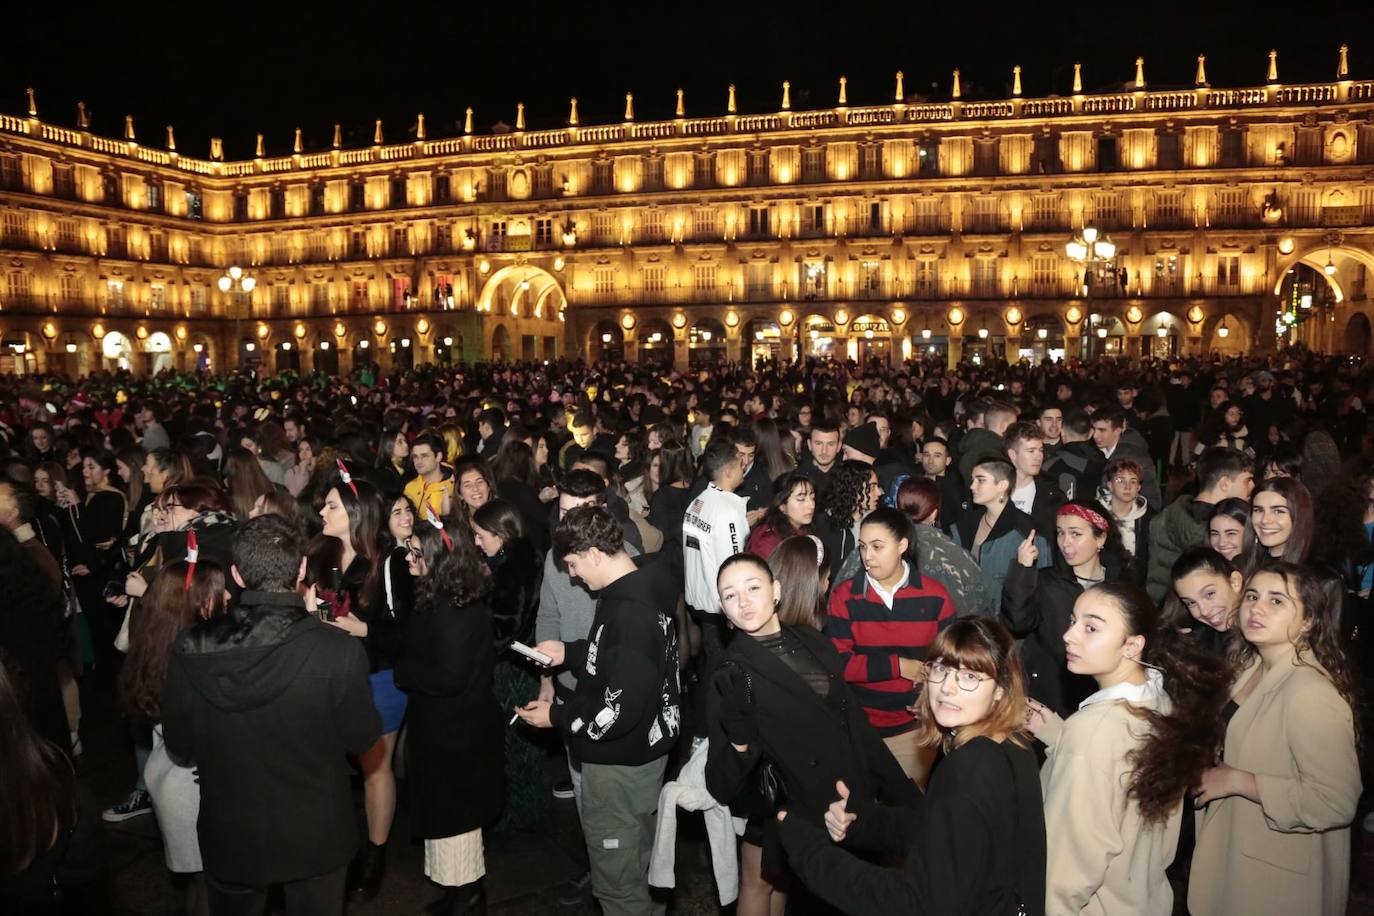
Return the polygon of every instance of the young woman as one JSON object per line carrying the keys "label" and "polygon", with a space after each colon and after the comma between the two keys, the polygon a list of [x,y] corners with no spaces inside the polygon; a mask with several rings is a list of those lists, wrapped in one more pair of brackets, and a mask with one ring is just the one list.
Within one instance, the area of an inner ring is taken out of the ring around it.
{"label": "young woman", "polygon": [[1181,607],[1189,615],[1185,618],[1165,621],[1184,632],[1193,632],[1202,644],[1219,656],[1225,654],[1225,635],[1234,629],[1241,599],[1243,577],[1233,564],[1215,549],[1198,545],[1185,550],[1170,570],[1174,592]]}
{"label": "young woman", "polygon": [[1316,524],[1310,493],[1303,484],[1291,478],[1272,478],[1257,485],[1251,495],[1251,512],[1250,537],[1245,550],[1245,567],[1250,572],[1275,559],[1293,563],[1305,563],[1309,558],[1316,533]]}
{"label": "young woman", "polygon": [[86,496],[80,500],[75,491],[65,486],[57,490],[58,507],[65,509],[76,537],[67,544],[71,572],[80,604],[85,612],[80,616],[90,629],[97,664],[111,664],[114,660],[113,641],[123,619],[123,610],[114,608],[105,601],[104,590],[115,575],[122,556],[121,536],[126,520],[128,505],[124,493],[113,484],[117,473],[115,458],[108,450],[86,447],[81,452],[81,471]]}
{"label": "young woman", "polygon": [[845,664],[845,676],[874,726],[909,777],[923,783],[933,755],[919,743],[912,708],[916,701],[927,650],[942,624],[957,614],[946,590],[938,581],[922,575],[917,565],[911,524],[900,511],[883,506],[866,515],[860,527],[858,548],[863,568],[850,579],[841,579],[832,592],[825,627]]}
{"label": "young woman", "polygon": [[750,531],[746,544],[747,551],[768,559],[783,540],[798,535],[811,533],[816,509],[815,487],[809,477],[798,472],[790,472],[777,479],[773,486],[773,494],[769,509],[762,522]]}
{"label": "young woman", "polygon": [[372,485],[342,470],[335,486],[328,490],[320,513],[323,523],[322,533],[310,550],[319,601],[327,610],[331,624],[364,641],[369,660],[370,684],[373,700],[382,720],[382,736],[361,759],[368,839],[349,877],[349,892],[370,899],[378,892],[385,873],[386,846],[395,812],[395,777],[391,766],[398,732],[405,714],[406,696],[395,686],[393,670],[398,640],[383,593],[383,553],[381,545],[381,501]]}
{"label": "young woman", "polygon": [[[705,783],[712,796],[753,817],[742,846],[739,912],[745,916],[766,916],[785,908],[785,896],[764,875],[779,875],[783,865],[776,842],[775,811],[784,798],[793,807],[818,814],[834,797],[836,781],[843,781],[855,797],[870,801],[880,796],[894,804],[910,804],[916,793],[852,698],[844,676],[844,663],[828,640],[811,626],[783,624],[778,611],[784,588],[761,557],[745,552],[723,562],[716,579],[723,611],[736,633],[726,651],[726,661],[707,689],[709,740]],[[759,789],[761,768],[770,774],[777,791],[767,793]],[[815,546],[809,537],[794,540],[811,544],[809,562],[815,567]]]}
{"label": "young woman", "polygon": [[780,622],[789,626],[806,626],[820,631],[824,626],[831,576],[830,558],[826,555],[823,543],[814,535],[798,535],[783,540],[767,559],[771,571],[780,585],[782,597],[777,607]]}
{"label": "young woman", "polygon": [[991,596],[986,590],[979,565],[970,553],[936,526],[942,502],[939,486],[932,479],[921,477],[909,477],[899,484],[895,502],[898,509],[912,522],[919,567],[924,573],[944,585],[959,612],[993,617],[1000,611],[1000,596]]}
{"label": "young woman", "polygon": [[178,635],[191,624],[221,615],[227,595],[225,571],[214,562],[179,559],[160,566],[131,621],[128,656],[120,672],[120,702],[129,720],[152,726],[152,749],[143,772],[162,839],[167,868],[174,873],[192,875],[186,886],[186,913],[205,914],[209,911],[197,830],[200,794],[195,768],[176,764],[165,750],[160,722],[162,692],[166,681],[167,669]]}
{"label": "young woman", "polygon": [[1215,505],[1208,521],[1208,545],[1233,564],[1243,562],[1242,556],[1249,533],[1250,517],[1250,503],[1244,499],[1233,497],[1221,501]]}
{"label": "young woman", "polygon": [[[477,455],[462,458],[454,465],[454,477],[459,500],[455,501],[454,511],[464,511],[469,518],[474,511],[495,497],[497,486],[488,462]],[[456,504],[461,501],[462,507]]]}
{"label": "young woman", "polygon": [[1229,447],[1244,452],[1250,444],[1250,433],[1243,421],[1243,412],[1239,404],[1229,401],[1223,401],[1209,414],[1200,427],[1195,448],[1195,455],[1199,455],[1209,447]]}
{"label": "young woman", "polygon": [[1091,679],[1076,674],[1068,667],[1063,635],[1069,627],[1070,611],[1078,597],[1087,589],[1099,583],[1121,581],[1126,566],[1121,557],[1118,529],[1109,520],[1103,507],[1094,501],[1078,499],[1064,503],[1056,514],[1056,540],[1059,550],[1054,562],[1043,570],[1037,567],[1041,553],[1031,537],[1025,539],[1018,550],[1016,563],[1007,574],[1002,599],[1002,617],[1014,635],[1025,640],[1022,649],[1031,697],[1061,716],[1068,716],[1092,690]]}
{"label": "young woman", "polygon": [[646,480],[648,451],[646,434],[641,430],[636,429],[623,432],[616,441],[614,456],[617,466],[616,472],[623,485],[623,495],[631,509],[641,516],[647,515],[651,493],[646,494]]}
{"label": "young woman", "polygon": [[[513,708],[524,704],[539,691],[538,677],[509,647],[514,640],[530,644],[542,585],[543,561],[523,533],[522,522],[515,507],[502,500],[491,500],[472,513],[472,530],[478,549],[491,573],[492,588],[486,600],[491,616],[493,649],[495,656],[495,691],[501,708]],[[541,821],[547,811],[550,796],[543,761],[544,754],[523,731],[509,730],[506,734],[505,768],[508,797],[501,823],[502,828],[527,829]]]}
{"label": "young woman", "polygon": [[76,776],[69,757],[40,734],[27,712],[26,684],[10,666],[13,660],[0,658],[0,834],[7,839],[0,846],[0,901],[4,901],[6,912],[33,914],[97,913],[109,911],[108,901],[100,901],[104,882],[92,880],[103,871],[102,843],[93,818],[80,808]]}
{"label": "young woman", "polygon": [[134,543],[134,539],[146,535],[151,529],[151,517],[147,512],[155,494],[145,481],[144,470],[148,454],[142,447],[134,445],[122,448],[116,454],[117,479],[123,484],[127,504],[129,508],[124,529],[121,535],[122,542],[127,546]]}
{"label": "young woman", "polygon": [[293,497],[299,497],[309,483],[316,468],[317,460],[324,451],[324,442],[319,436],[309,435],[301,438],[297,445],[297,461],[286,473],[285,485]]}
{"label": "young woman", "polygon": [[496,495],[515,506],[520,511],[522,524],[535,545],[541,552],[547,549],[549,538],[549,511],[540,496],[542,484],[536,471],[533,454],[528,442],[515,438],[508,431],[491,462],[491,470],[496,482]]}
{"label": "young woman", "polygon": [[404,482],[413,474],[409,460],[410,448],[404,428],[382,433],[378,447],[376,461],[376,469],[378,488],[382,495],[386,497],[401,493]]}
{"label": "young woman", "polygon": [[1098,496],[1100,502],[1108,511],[1110,519],[1118,530],[1124,557],[1130,558],[1133,567],[1142,578],[1148,567],[1149,526],[1155,515],[1140,490],[1144,472],[1138,463],[1128,458],[1120,458],[1109,462],[1104,472],[1106,482]]}
{"label": "young woman", "polygon": [[1010,501],[1010,492],[1017,473],[1010,461],[1000,458],[990,458],[979,462],[973,467],[969,488],[974,506],[950,526],[949,532],[952,538],[972,554],[982,570],[984,588],[994,601],[998,601],[1003,592],[1003,582],[1017,561],[1022,544],[1029,538],[1037,550],[1036,566],[1050,566],[1052,557],[1044,533],[1035,533],[1033,520]]}
{"label": "young woman", "polygon": [[443,914],[485,913],[482,879],[485,873],[482,830],[499,816],[505,795],[502,761],[504,722],[494,694],[491,619],[485,599],[491,580],[468,532],[452,521],[438,527],[423,519],[416,529],[410,568],[417,581],[417,602],[396,668],[396,682],[408,693],[408,776],[406,784],[414,832],[425,840],[425,875],[446,890],[428,911]]}
{"label": "young woman", "polygon": [[681,582],[683,577],[681,533],[683,518],[691,499],[690,487],[695,477],[695,469],[689,448],[680,441],[668,441],[660,448],[658,454],[660,464],[659,485],[651,501],[648,521],[663,534],[663,544],[659,551],[668,554],[670,565]]}
{"label": "young woman", "polygon": [[759,417],[752,424],[757,443],[756,462],[761,464],[770,480],[776,481],[780,477],[796,468],[795,461],[788,457],[777,421],[769,417]]}
{"label": "young woman", "polygon": [[237,447],[232,447],[227,450],[225,466],[225,478],[230,501],[233,506],[235,517],[240,524],[250,519],[254,504],[266,494],[274,490],[275,486],[264,473],[260,462],[247,450]]}
{"label": "young woman", "polygon": [[[844,783],[834,786],[840,797],[825,810],[823,829],[810,820],[820,812],[796,805],[782,819],[779,831],[793,871],[816,894],[842,912],[867,916],[906,916],[964,913],[1040,916],[1045,913],[1046,837],[1037,763],[1023,730],[1026,708],[1022,674],[1010,633],[995,619],[965,617],[944,628],[929,647],[918,733],[921,745],[944,750],[945,757],[916,805],[918,812],[876,804]],[[887,868],[856,858],[846,846],[904,859],[902,869]]]}
{"label": "young woman", "polygon": [[861,520],[877,506],[881,491],[877,475],[872,465],[857,460],[845,460],[839,462],[830,474],[828,487],[821,502],[821,511],[814,521],[815,532],[822,539],[837,571],[837,578],[845,579],[862,565],[856,551]]}
{"label": "young woman", "polygon": [[1188,909],[1195,916],[1265,912],[1335,916],[1346,913],[1350,865],[1350,828],[1362,789],[1353,706],[1354,681],[1339,641],[1337,622],[1320,577],[1294,564],[1278,561],[1259,570],[1246,579],[1237,625],[1243,640],[1232,655],[1237,671],[1223,715],[1227,720],[1221,763],[1203,773],[1194,801],[1201,813],[1189,884]]}
{"label": "young woman", "polygon": [[1070,672],[1093,680],[1098,688],[1065,720],[1032,700],[1026,724],[1048,748],[1041,778],[1048,838],[1046,912],[1169,916],[1173,911],[1173,894],[1165,872],[1173,858],[1183,815],[1184,796],[1210,763],[1221,732],[1220,714],[1231,669],[1224,661],[1160,625],[1158,609],[1139,588],[1116,581],[1092,586],[1075,600],[1063,638]]}

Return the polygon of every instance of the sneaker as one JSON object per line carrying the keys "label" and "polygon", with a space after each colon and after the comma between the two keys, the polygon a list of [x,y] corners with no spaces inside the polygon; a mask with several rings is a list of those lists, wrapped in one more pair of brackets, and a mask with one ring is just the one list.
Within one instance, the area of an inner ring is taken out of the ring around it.
{"label": "sneaker", "polygon": [[560,884],[557,889],[557,898],[560,905],[567,906],[576,906],[585,902],[591,891],[591,879],[590,872],[585,872],[578,876]]}
{"label": "sneaker", "polygon": [[556,799],[561,799],[565,800],[575,798],[575,794],[572,782],[570,777],[565,777],[552,787],[552,796]]}
{"label": "sneaker", "polygon": [[124,802],[106,809],[102,813],[102,818],[105,822],[116,823],[152,812],[151,798],[145,790],[135,789]]}

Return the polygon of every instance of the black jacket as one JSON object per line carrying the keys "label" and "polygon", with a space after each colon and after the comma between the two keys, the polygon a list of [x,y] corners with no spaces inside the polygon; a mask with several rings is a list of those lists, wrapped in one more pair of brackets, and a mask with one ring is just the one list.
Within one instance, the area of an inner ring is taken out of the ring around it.
{"label": "black jacket", "polygon": [[[1063,640],[1074,603],[1084,590],[1061,558],[1053,565],[1042,569],[1013,563],[1004,582],[1002,597],[1002,618],[1014,635],[1022,640],[1022,658],[1029,696],[1045,704],[1065,718],[1076,711],[1080,702],[1098,689],[1091,677],[1069,673],[1067,669],[1066,652]],[[1102,552],[1101,557],[1107,582],[1122,582],[1123,565],[1114,552]]]}
{"label": "black jacket", "polygon": [[367,659],[360,641],[310,616],[296,594],[245,591],[229,615],[191,627],[180,637],[170,663],[162,701],[164,735],[169,755],[199,769],[201,796],[198,830],[206,871],[221,881],[259,886],[321,875],[347,865],[357,849],[358,835],[346,755],[364,753],[380,736],[381,724],[369,691]]}
{"label": "black jacket", "polygon": [[[928,789],[913,811],[862,802],[849,806],[857,816],[843,845],[832,843],[824,828],[790,813],[778,828],[793,870],[813,892],[845,913],[887,916],[1012,916],[1020,903],[1028,916],[1042,916],[1045,911],[1046,839],[1037,761],[1031,750],[977,736],[949,753],[935,768]],[[850,847],[905,857],[903,868],[893,868],[867,863],[848,851]]]}
{"label": "black jacket", "polygon": [[1055,451],[1053,457],[1047,457],[1042,468],[1040,478],[1049,479],[1068,498],[1094,498],[1101,483],[1103,471],[1106,463],[1102,453],[1091,440],[1062,443]]}
{"label": "black jacket", "polygon": [[[844,665],[830,638],[808,627],[785,627],[785,631],[826,670],[831,684],[829,697],[822,698],[785,663],[756,640],[738,633],[726,650],[727,665],[734,664],[748,674],[760,740],[743,752],[736,751],[720,725],[721,697],[732,673],[727,668],[717,672],[707,692],[709,741],[705,780],[709,793],[724,804],[739,807],[738,799],[745,799],[744,809],[761,801],[757,794],[757,769],[761,761],[771,761],[780,770],[790,811],[820,823],[827,806],[837,798],[836,780],[844,780],[854,798],[881,799],[896,806],[914,803],[917,787],[904,774],[844,680]],[[766,816],[765,836],[774,837],[772,810],[752,812]],[[765,843],[765,859],[773,860],[772,843]],[[776,872],[779,866],[768,862],[764,872]]]}
{"label": "black jacket", "polygon": [[485,600],[463,607],[416,608],[407,627],[405,649],[395,667],[396,684],[407,693],[408,775],[406,785],[413,830],[421,838],[446,838],[488,825],[500,815],[504,798],[503,752],[505,724],[494,693],[494,655],[491,642],[491,616]]}
{"label": "black jacket", "polygon": [[543,558],[536,553],[528,538],[521,537],[511,540],[500,554],[487,560],[492,572],[492,591],[488,598],[494,647],[497,653],[504,653],[514,641],[530,643],[539,602],[543,571]]}
{"label": "black jacket", "polygon": [[551,708],[552,724],[568,733],[568,749],[576,761],[629,766],[650,762],[670,753],[680,731],[678,660],[674,616],[680,591],[654,555],[636,558],[638,568],[601,589],[588,639],[565,644],[565,664],[577,677],[576,689],[566,703]]}

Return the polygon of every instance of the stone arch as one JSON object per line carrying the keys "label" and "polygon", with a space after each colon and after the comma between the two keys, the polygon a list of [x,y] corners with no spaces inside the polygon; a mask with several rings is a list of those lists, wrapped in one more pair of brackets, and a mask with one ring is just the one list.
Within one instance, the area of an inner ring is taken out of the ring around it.
{"label": "stone arch", "polygon": [[515,264],[497,269],[486,281],[477,300],[477,311],[494,312],[499,307],[503,312],[520,317],[537,316],[546,320],[557,320],[558,315],[567,305],[566,295],[558,278],[542,268],[528,264]]}
{"label": "stone arch", "polygon": [[[1367,272],[1374,275],[1374,253],[1352,245],[1322,243],[1309,244],[1287,255],[1280,255],[1276,265],[1276,280],[1272,290],[1273,295],[1279,295],[1289,269],[1300,263],[1311,267],[1324,277],[1334,292],[1338,303],[1345,302],[1348,298],[1346,290],[1348,271],[1351,262],[1356,262],[1364,266]],[[1324,271],[1329,259],[1336,267],[1335,275],[1329,275]]]}
{"label": "stone arch", "polygon": [[1347,322],[1343,339],[1343,348],[1347,353],[1363,355],[1370,353],[1371,337],[1371,324],[1369,318],[1362,312],[1354,312]]}

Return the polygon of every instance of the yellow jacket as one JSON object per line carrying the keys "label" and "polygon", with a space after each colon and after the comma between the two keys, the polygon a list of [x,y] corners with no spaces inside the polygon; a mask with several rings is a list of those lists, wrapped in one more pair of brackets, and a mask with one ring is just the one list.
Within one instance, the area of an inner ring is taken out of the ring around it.
{"label": "yellow jacket", "polygon": [[432,508],[434,513],[441,518],[445,515],[445,501],[451,502],[455,495],[455,482],[452,469],[446,465],[441,465],[441,479],[434,483],[428,483],[418,475],[407,482],[403,489],[403,494],[413,505],[419,518],[424,519],[426,505]]}

